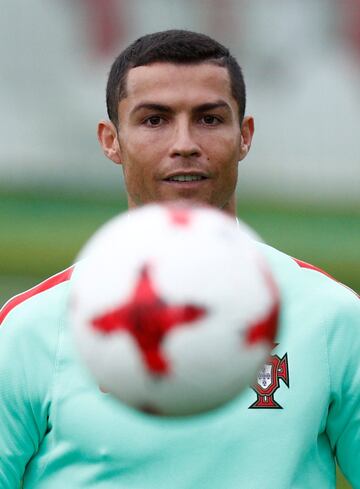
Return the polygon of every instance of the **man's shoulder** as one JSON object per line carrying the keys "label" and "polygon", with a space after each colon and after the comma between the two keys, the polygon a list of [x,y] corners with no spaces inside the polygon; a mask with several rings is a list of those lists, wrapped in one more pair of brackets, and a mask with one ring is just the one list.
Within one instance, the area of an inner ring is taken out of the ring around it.
{"label": "man's shoulder", "polygon": [[0,326],[6,322],[16,318],[20,319],[25,316],[28,322],[32,317],[49,316],[53,316],[59,313],[63,308],[64,301],[66,297],[66,291],[74,269],[74,265],[48,278],[31,288],[9,299],[0,310]]}
{"label": "man's shoulder", "polygon": [[259,246],[264,254],[270,265],[279,284],[281,291],[287,295],[292,296],[296,301],[296,297],[300,300],[306,296],[310,299],[319,301],[327,304],[329,308],[349,305],[359,309],[360,303],[358,294],[347,286],[339,281],[325,270],[315,265],[298,258],[293,257],[266,244],[260,243]]}

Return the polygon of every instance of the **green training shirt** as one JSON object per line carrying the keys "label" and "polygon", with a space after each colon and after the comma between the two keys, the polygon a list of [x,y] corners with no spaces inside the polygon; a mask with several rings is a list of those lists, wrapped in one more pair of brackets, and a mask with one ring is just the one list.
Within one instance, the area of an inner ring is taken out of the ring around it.
{"label": "green training shirt", "polygon": [[16,489],[24,478],[24,489],[221,489],[335,489],[335,458],[355,489],[360,489],[360,301],[354,293],[309,265],[297,261],[265,245],[260,245],[268,257],[281,290],[282,300],[281,327],[271,356],[259,374],[257,383],[222,408],[197,416],[177,419],[156,417],[132,410],[100,391],[77,360],[70,337],[67,319],[67,300],[71,269],[56,275],[33,289],[11,300],[2,311],[0,333],[0,489]]}

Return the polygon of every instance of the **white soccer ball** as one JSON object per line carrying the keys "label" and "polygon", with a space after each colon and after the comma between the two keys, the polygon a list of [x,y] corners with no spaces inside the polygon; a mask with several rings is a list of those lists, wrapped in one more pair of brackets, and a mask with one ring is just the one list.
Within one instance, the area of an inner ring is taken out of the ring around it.
{"label": "white soccer ball", "polygon": [[126,404],[148,412],[165,415],[189,415],[212,409],[234,398],[247,386],[253,382],[259,369],[270,353],[278,324],[279,296],[268,265],[249,233],[248,227],[212,208],[169,204],[151,204],[116,217],[100,229],[89,241],[81,253],[74,273],[70,301],[71,319],[76,344],[81,357],[101,388],[111,393]]}

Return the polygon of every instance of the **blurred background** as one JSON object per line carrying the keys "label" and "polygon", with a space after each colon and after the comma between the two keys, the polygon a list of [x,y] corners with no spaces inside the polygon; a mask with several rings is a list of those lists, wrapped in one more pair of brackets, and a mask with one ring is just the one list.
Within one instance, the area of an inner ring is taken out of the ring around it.
{"label": "blurred background", "polygon": [[98,226],[125,206],[121,169],[104,158],[100,150],[95,135],[97,121],[105,115],[105,84],[110,65],[118,52],[132,40],[148,32],[175,27],[199,30],[213,36],[230,47],[242,65],[248,88],[248,112],[255,116],[256,132],[251,155],[240,165],[239,198],[239,215],[259,232],[266,241],[292,255],[321,267],[356,290],[360,290],[360,157],[357,145],[360,121],[360,0],[271,0],[175,0],[31,0],[2,0],[0,18],[1,43],[0,138],[0,302],[70,264],[82,244]]}
{"label": "blurred background", "polygon": [[97,145],[96,122],[105,116],[105,86],[109,68],[114,58],[127,43],[146,33],[174,27],[198,30],[211,35],[229,47],[243,68],[248,88],[248,112],[255,116],[256,132],[251,155],[240,165],[239,198],[239,215],[268,242],[289,254],[320,267],[356,290],[360,291],[360,156],[358,148],[360,118],[360,0],[166,0],[15,0],[1,0],[0,23],[1,41],[0,100],[0,302],[71,264],[82,244],[101,223],[125,208],[126,202],[120,169],[105,159]]}

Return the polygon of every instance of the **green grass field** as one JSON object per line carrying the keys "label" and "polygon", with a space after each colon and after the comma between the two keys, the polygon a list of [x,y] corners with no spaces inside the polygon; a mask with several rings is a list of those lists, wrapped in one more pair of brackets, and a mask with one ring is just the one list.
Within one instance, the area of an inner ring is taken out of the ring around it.
{"label": "green grass field", "polygon": [[[68,266],[73,262],[81,246],[98,227],[112,216],[125,209],[126,205],[125,198],[115,199],[89,200],[72,198],[62,199],[53,197],[15,194],[0,194],[0,221],[1,231],[0,254],[0,298],[2,302],[10,295]],[[349,209],[343,210],[312,209],[299,206],[291,206],[254,202],[241,202],[239,206],[239,216],[255,229],[268,243],[291,255],[323,268],[337,279],[360,292],[360,210]]]}
{"label": "green grass field", "polygon": [[[92,199],[69,197],[61,200],[60,196],[0,193],[0,224],[1,228],[0,255],[0,303],[4,302],[13,295],[32,286],[42,279],[67,267],[72,263],[81,247],[88,238],[102,223],[126,208],[125,197],[103,197],[96,200]],[[265,241],[291,255],[320,267],[355,290],[360,291],[360,209],[350,209],[309,208],[305,206],[243,201],[239,205],[239,216],[257,231]],[[338,488],[345,489],[349,487],[339,473]]]}

